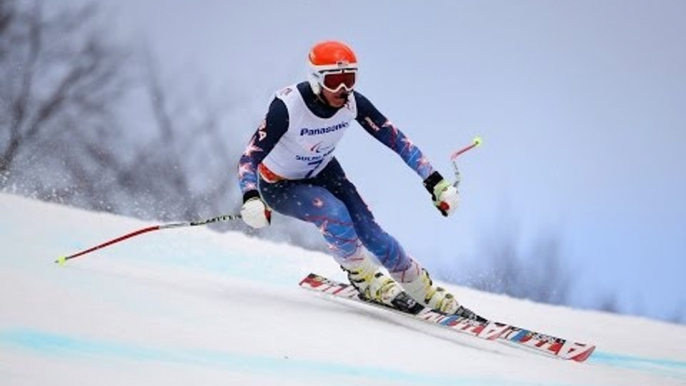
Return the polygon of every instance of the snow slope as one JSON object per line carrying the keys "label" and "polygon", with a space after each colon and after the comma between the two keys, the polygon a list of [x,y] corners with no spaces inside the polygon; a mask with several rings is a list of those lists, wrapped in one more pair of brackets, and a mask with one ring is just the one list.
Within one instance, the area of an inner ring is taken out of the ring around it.
{"label": "snow slope", "polygon": [[64,268],[52,263],[58,256],[72,253],[150,224],[136,220],[58,206],[0,193],[0,385],[482,385],[686,385],[686,327],[645,319],[549,306],[451,286],[464,304],[488,317],[599,346],[587,363],[567,362],[454,333],[392,314],[327,298],[296,287],[300,279],[311,271],[345,279],[330,257],[283,244],[267,243],[235,233],[221,234],[200,228],[171,229],[141,236],[71,261]]}

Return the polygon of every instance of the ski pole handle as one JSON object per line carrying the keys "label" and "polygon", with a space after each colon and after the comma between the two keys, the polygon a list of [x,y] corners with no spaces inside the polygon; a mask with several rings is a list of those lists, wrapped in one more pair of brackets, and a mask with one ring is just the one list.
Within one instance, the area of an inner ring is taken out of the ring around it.
{"label": "ski pole handle", "polygon": [[453,184],[454,187],[457,188],[461,180],[461,175],[456,161],[457,157],[464,153],[481,145],[482,141],[481,137],[475,137],[470,145],[456,151],[452,154],[450,158],[454,169],[455,177],[455,181]]}
{"label": "ski pole handle", "polygon": [[229,214],[198,221],[173,223],[153,226],[140,229],[108,241],[93,247],[71,255],[58,258],[55,262],[61,265],[65,265],[67,261],[100,249],[104,248],[108,246],[122,241],[145,233],[166,229],[185,227],[199,226],[217,222],[231,221],[241,219],[241,214]]}

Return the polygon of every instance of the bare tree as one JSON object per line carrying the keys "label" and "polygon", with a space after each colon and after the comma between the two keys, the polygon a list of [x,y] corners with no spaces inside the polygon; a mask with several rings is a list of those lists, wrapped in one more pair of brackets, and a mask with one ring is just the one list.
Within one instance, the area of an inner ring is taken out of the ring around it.
{"label": "bare tree", "polygon": [[676,304],[674,309],[671,315],[666,319],[676,324],[686,324],[686,302],[682,300]]}
{"label": "bare tree", "polygon": [[571,288],[573,283],[568,269],[564,267],[559,235],[550,232],[541,234],[530,250],[524,251],[516,244],[515,233],[512,229],[510,232],[505,231],[497,236],[489,238],[489,242],[484,244],[484,253],[479,259],[480,264],[472,270],[475,271],[467,281],[473,287],[491,292],[502,293],[521,298],[526,298],[536,301],[555,304],[564,304],[568,302]]}
{"label": "bare tree", "polygon": [[619,302],[617,298],[616,294],[605,294],[601,299],[598,304],[597,309],[605,312],[612,313],[619,313],[620,311]]}
{"label": "bare tree", "polygon": [[[61,199],[69,195],[75,182],[69,177],[82,175],[87,169],[73,154],[77,144],[87,140],[96,140],[106,132],[114,115],[113,107],[125,91],[126,77],[121,69],[126,57],[97,26],[97,8],[93,6],[48,13],[40,0],[25,2],[2,2],[0,8],[0,129],[0,188],[19,183],[26,190],[31,190],[45,198]],[[82,173],[71,173],[68,169],[76,170]]]}
{"label": "bare tree", "polygon": [[150,126],[143,128],[139,127],[131,131],[142,130],[148,133],[148,138],[142,139],[140,135],[130,139],[130,156],[128,160],[108,160],[112,187],[128,197],[121,202],[140,202],[136,208],[120,205],[118,211],[143,217],[152,217],[163,220],[184,218],[191,219],[204,215],[214,215],[236,209],[235,205],[229,208],[231,202],[236,200],[236,188],[229,177],[233,156],[237,151],[231,145],[222,123],[227,111],[216,108],[216,103],[209,100],[198,92],[191,96],[184,96],[177,90],[178,86],[162,79],[162,71],[151,56],[147,53],[139,79],[144,89],[151,119]]}
{"label": "bare tree", "polygon": [[[236,170],[238,158],[248,140],[241,135],[246,131],[228,126],[224,120],[233,104],[215,102],[201,92],[180,91],[179,78],[165,79],[163,70],[150,53],[134,56],[106,38],[106,23],[99,23],[99,10],[95,5],[49,12],[40,0],[29,0],[25,2],[0,2],[0,157],[0,189],[83,207],[158,220],[187,220],[238,211],[241,203]],[[217,225],[218,229],[235,229],[259,236],[323,250],[325,245],[313,227],[291,225],[298,220],[280,217],[269,230],[255,231],[239,224]],[[131,104],[138,108],[136,112],[125,111]]]}
{"label": "bare tree", "polygon": [[[173,110],[168,103],[169,98],[158,76],[160,72],[149,59],[141,68],[147,71],[140,75],[141,64],[105,37],[98,9],[93,5],[48,13],[41,1],[17,2],[1,1],[0,6],[0,160],[0,189],[17,191],[27,195],[96,209],[158,218],[190,216],[198,211],[197,195],[210,194],[204,202],[221,202],[218,196],[228,192],[229,179],[212,179],[207,168],[192,164],[209,151],[200,144],[210,143],[213,157],[223,157],[228,166],[231,152],[222,147],[217,114],[208,104],[188,103],[181,109]],[[149,98],[153,127],[127,126],[138,119],[122,109],[123,103],[138,103],[125,97],[142,84]],[[149,140],[141,140],[140,131],[154,132],[156,128],[159,135]],[[194,118],[183,120],[180,111],[196,111]],[[200,173],[205,190],[196,188]]]}

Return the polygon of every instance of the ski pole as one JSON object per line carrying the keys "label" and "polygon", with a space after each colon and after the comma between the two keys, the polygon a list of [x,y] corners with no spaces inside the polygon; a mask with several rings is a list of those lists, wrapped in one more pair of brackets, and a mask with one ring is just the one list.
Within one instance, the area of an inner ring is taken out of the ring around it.
{"label": "ski pole", "polygon": [[481,137],[475,137],[470,145],[456,151],[452,154],[450,158],[452,162],[455,174],[455,181],[453,184],[454,187],[457,188],[461,180],[461,175],[456,161],[457,157],[464,153],[481,145],[482,141]]}
{"label": "ski pole", "polygon": [[241,214],[229,214],[198,221],[173,223],[153,226],[140,229],[130,233],[121,236],[80,252],[71,255],[58,258],[55,262],[62,266],[66,264],[66,261],[81,256],[119,242],[146,233],[166,229],[185,227],[199,226],[217,222],[230,221],[241,219]]}

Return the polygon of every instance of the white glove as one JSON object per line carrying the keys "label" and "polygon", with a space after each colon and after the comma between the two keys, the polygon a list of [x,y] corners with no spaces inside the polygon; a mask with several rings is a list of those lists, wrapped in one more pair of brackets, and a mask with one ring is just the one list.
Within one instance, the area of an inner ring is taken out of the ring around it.
{"label": "white glove", "polygon": [[434,204],[441,213],[442,215],[447,217],[457,209],[459,201],[459,195],[456,188],[441,176],[438,172],[435,172],[424,181],[424,185],[431,194]]}
{"label": "white glove", "polygon": [[271,211],[260,197],[253,197],[246,200],[241,208],[241,215],[244,222],[250,226],[257,229],[265,227],[269,225],[271,220]]}
{"label": "white glove", "polygon": [[434,200],[434,204],[444,216],[448,216],[456,210],[458,206],[459,202],[459,195],[457,189],[447,181],[444,180],[437,184],[434,190],[434,194],[436,198]]}

